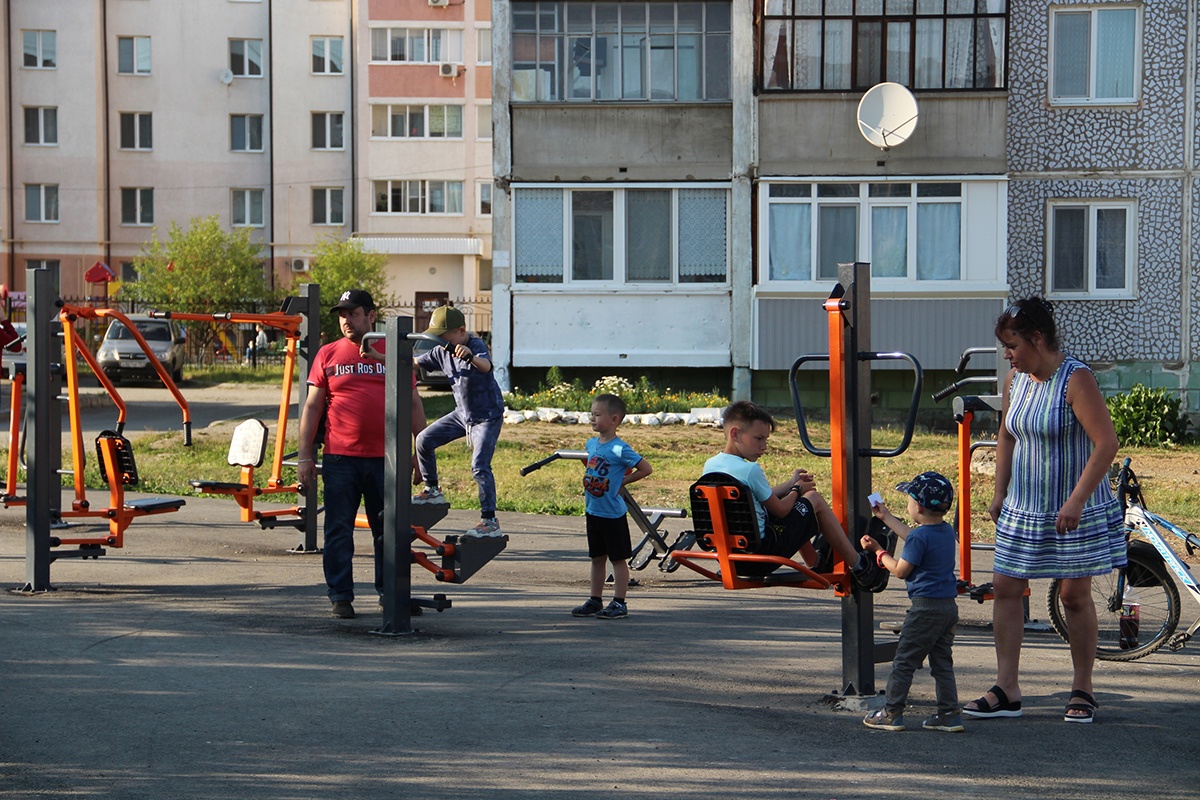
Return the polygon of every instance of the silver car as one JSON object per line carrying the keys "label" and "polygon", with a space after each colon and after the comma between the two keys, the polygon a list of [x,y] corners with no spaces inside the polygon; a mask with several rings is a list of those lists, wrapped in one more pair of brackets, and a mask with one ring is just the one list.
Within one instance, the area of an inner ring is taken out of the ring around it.
{"label": "silver car", "polygon": [[[122,322],[114,320],[107,330],[97,353],[97,361],[104,372],[114,383],[126,378],[157,380],[157,375],[138,342]],[[140,315],[130,315],[130,319],[155,355],[176,383],[182,381],[182,371],[185,361],[185,346],[186,336],[182,327],[172,320],[151,318]]]}

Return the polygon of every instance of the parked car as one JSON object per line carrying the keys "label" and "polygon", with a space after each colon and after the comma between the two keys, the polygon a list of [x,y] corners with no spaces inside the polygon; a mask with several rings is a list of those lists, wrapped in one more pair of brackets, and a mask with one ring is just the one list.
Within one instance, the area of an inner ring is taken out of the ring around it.
{"label": "parked car", "polygon": [[[157,380],[157,375],[138,342],[121,321],[114,320],[107,329],[97,353],[97,360],[105,375],[115,383],[124,378]],[[151,318],[132,314],[129,318],[152,351],[175,382],[182,381],[182,371],[185,361],[185,347],[186,335],[182,327],[172,320]]]}
{"label": "parked car", "polygon": [[[435,369],[429,370],[422,368],[418,368],[418,384],[433,387],[448,387],[451,383],[449,378],[443,371]],[[424,339],[414,341],[413,356],[417,357],[430,351],[435,347],[441,346]]]}

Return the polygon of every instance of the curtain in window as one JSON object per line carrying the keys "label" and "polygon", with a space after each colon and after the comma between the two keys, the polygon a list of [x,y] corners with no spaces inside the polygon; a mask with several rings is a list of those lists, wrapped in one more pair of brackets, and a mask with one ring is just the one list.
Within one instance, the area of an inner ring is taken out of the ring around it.
{"label": "curtain in window", "polygon": [[795,20],[795,51],[793,80],[792,89],[821,89],[821,66],[822,62],[821,29],[821,20]]}
{"label": "curtain in window", "polygon": [[908,235],[907,207],[873,207],[871,211],[871,273],[873,277],[907,277]]}
{"label": "curtain in window", "polygon": [[942,32],[944,22],[940,19],[918,19],[916,23],[916,72],[914,85],[915,89],[932,88],[941,88],[943,80],[943,39]]}
{"label": "curtain in window", "polygon": [[[463,135],[463,107],[454,105],[445,107],[446,123],[446,136],[452,138],[461,138]],[[488,127],[490,133],[490,124]]]}
{"label": "curtain in window", "polygon": [[824,89],[851,89],[852,29],[850,20],[825,20],[824,72]]}
{"label": "curtain in window", "polygon": [[769,262],[768,275],[770,280],[810,280],[812,276],[811,269],[811,204],[799,204],[772,203],[769,208]]}
{"label": "curtain in window", "polygon": [[432,138],[444,138],[446,135],[446,106],[429,106],[429,136]]}
{"label": "curtain in window", "polygon": [[1053,97],[1086,97],[1088,92],[1089,38],[1089,12],[1074,12],[1054,14],[1054,42]]}
{"label": "curtain in window", "polygon": [[957,203],[922,203],[917,206],[916,274],[917,280],[958,280],[961,276],[961,205]]}
{"label": "curtain in window", "polygon": [[628,281],[670,281],[672,277],[671,264],[671,218],[672,194],[670,190],[628,190],[625,195],[626,213],[626,276]]}
{"label": "curtain in window", "polygon": [[972,19],[958,19],[952,18],[946,20],[946,40],[945,57],[946,63],[944,88],[960,89],[972,87],[974,70],[973,45],[974,26]]}
{"label": "curtain in window", "polygon": [[1087,239],[1086,216],[1086,209],[1058,207],[1053,210],[1052,232],[1053,240],[1052,291],[1083,291],[1086,287],[1086,243]]}
{"label": "curtain in window", "polygon": [[572,280],[613,280],[613,214],[614,200],[612,191],[575,191],[571,193],[572,205]]}
{"label": "curtain in window", "polygon": [[557,189],[522,189],[514,191],[514,264],[516,279],[520,282],[546,282],[561,283],[563,279],[563,212],[564,192]]}
{"label": "curtain in window", "polygon": [[1103,58],[1097,58],[1095,94],[1097,98],[1110,99],[1132,99],[1134,95],[1134,61],[1137,12],[1134,8],[1098,10],[1096,14],[1097,38],[1097,51]]}
{"label": "curtain in window", "polygon": [[858,210],[856,206],[840,206],[824,205],[818,209],[818,250],[817,275],[818,279],[838,279],[838,264],[857,261]]}
{"label": "curtain in window", "polygon": [[980,31],[977,41],[977,88],[997,88],[1002,87],[1005,73],[1005,38],[1006,32],[1005,21],[1001,19],[979,20]]}
{"label": "curtain in window", "polygon": [[[765,89],[791,89],[791,80],[789,63],[792,47],[789,22],[782,20],[764,20],[763,47],[762,58]],[[802,57],[798,47],[796,54],[797,62]]]}
{"label": "curtain in window", "polygon": [[1127,234],[1126,210],[1122,208],[1102,208],[1097,210],[1096,223],[1096,289],[1124,289],[1125,285],[1127,256],[1126,252]]}
{"label": "curtain in window", "polygon": [[389,31],[385,28],[374,28],[370,30],[371,48],[371,61],[385,61],[389,60]]}
{"label": "curtain in window", "polygon": [[899,83],[905,86],[911,85],[910,66],[912,42],[911,23],[907,22],[887,22],[887,61],[886,80]]}
{"label": "curtain in window", "polygon": [[459,181],[449,181],[446,185],[446,213],[459,214],[463,213],[463,182]]}
{"label": "curtain in window", "polygon": [[727,266],[726,205],[727,191],[720,189],[681,189],[678,193],[679,221],[679,281],[684,282],[720,282],[725,280]]}

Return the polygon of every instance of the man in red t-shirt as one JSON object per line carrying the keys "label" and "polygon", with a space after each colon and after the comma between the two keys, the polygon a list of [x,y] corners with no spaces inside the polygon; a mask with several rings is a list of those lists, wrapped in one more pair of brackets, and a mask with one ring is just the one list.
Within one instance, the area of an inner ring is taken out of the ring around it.
{"label": "man in red t-shirt", "polygon": [[[354,587],[352,569],[354,526],[360,502],[364,505],[374,539],[376,592],[382,592],[381,557],[384,480],[386,380],[385,365],[377,356],[383,347],[372,349],[363,343],[363,335],[374,330],[376,318],[375,304],[369,292],[349,289],[331,309],[339,315],[343,338],[322,347],[314,357],[308,380],[309,389],[300,420],[298,466],[298,484],[302,493],[315,486],[314,438],[323,416],[325,420],[325,439],[321,470],[325,485],[324,504],[325,509],[323,563],[333,617],[353,618]],[[412,392],[412,427],[414,435],[427,427],[424,409],[414,381]]]}

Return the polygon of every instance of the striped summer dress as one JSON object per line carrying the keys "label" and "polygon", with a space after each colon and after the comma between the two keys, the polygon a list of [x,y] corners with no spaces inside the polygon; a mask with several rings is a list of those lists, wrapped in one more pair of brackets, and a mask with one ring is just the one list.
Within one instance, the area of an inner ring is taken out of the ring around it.
{"label": "striped summer dress", "polygon": [[1047,381],[1038,383],[1025,373],[1017,373],[1012,380],[1006,425],[1016,439],[1012,459],[1012,476],[997,525],[994,572],[1021,579],[1036,578],[1076,578],[1106,574],[1126,562],[1122,511],[1107,481],[1102,481],[1085,504],[1078,529],[1059,535],[1054,528],[1057,512],[1073,491],[1094,447],[1066,400],[1069,379],[1076,370],[1089,367],[1069,355]]}

